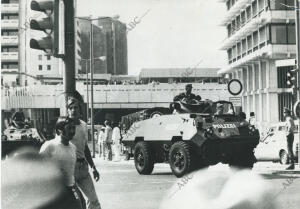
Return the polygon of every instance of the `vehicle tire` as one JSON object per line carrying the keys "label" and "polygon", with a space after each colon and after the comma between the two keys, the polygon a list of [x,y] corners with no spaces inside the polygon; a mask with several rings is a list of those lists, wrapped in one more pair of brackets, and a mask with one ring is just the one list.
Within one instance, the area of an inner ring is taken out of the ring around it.
{"label": "vehicle tire", "polygon": [[190,145],[182,141],[178,141],[180,142],[175,142],[171,147],[170,151],[169,152],[169,161],[170,167],[174,175],[179,178],[191,171],[193,167],[192,164],[192,155]]}
{"label": "vehicle tire", "polygon": [[154,163],[150,153],[151,153],[149,145],[145,142],[139,142],[135,145],[134,152],[134,158],[136,170],[137,170],[139,174],[146,175],[148,175],[152,173],[154,167]]}
{"label": "vehicle tire", "polygon": [[153,111],[155,112],[151,113],[150,118],[153,118],[158,117],[164,114],[158,111]]}
{"label": "vehicle tire", "polygon": [[125,153],[125,160],[128,161],[130,160],[130,154],[128,150],[126,150]]}
{"label": "vehicle tire", "polygon": [[281,150],[280,153],[280,163],[284,165],[287,165],[289,162],[289,157],[288,153],[284,150]]}

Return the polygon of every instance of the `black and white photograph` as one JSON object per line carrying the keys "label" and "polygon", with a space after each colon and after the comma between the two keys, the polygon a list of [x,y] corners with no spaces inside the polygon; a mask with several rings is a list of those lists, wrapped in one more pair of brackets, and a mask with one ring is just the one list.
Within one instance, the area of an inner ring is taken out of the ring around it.
{"label": "black and white photograph", "polygon": [[1,209],[300,209],[300,157],[299,153],[300,133],[300,0],[1,0],[1,193]]}

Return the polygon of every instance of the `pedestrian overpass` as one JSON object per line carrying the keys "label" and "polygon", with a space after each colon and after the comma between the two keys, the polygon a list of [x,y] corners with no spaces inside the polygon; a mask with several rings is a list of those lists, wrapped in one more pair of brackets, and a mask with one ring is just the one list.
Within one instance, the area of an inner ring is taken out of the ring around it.
{"label": "pedestrian overpass", "polygon": [[[168,107],[170,102],[172,102],[175,95],[185,91],[185,83],[175,84],[168,84],[162,83],[154,85],[153,84],[143,85],[94,85],[93,91],[94,99],[94,108],[109,109],[138,108],[146,108],[160,106]],[[18,87],[7,89],[2,89],[1,100],[1,106],[2,110],[7,110],[19,108],[29,109],[42,108],[61,108],[64,104],[63,89],[63,85],[33,85],[35,86]],[[193,83],[193,93],[201,96],[203,100],[207,99],[215,101],[216,100],[229,100],[230,95],[227,90],[227,85],[223,84],[209,83],[210,84]],[[88,90],[88,97],[87,94],[87,86],[82,83],[77,83],[76,88],[83,97],[86,104],[89,98],[89,107],[91,103],[91,90],[89,85]]]}

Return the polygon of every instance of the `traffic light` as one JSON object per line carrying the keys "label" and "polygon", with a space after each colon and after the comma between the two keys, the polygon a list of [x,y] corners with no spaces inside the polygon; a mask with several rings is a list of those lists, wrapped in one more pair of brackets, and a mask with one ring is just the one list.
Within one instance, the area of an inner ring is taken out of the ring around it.
{"label": "traffic light", "polygon": [[297,87],[297,75],[298,69],[295,68],[293,69],[288,70],[287,75],[287,84],[289,88],[291,88],[296,89]]}
{"label": "traffic light", "polygon": [[40,17],[43,15],[39,15],[39,18],[31,19],[30,24],[30,28],[34,30],[43,31],[47,35],[37,39],[30,39],[30,48],[41,50],[45,51],[48,54],[52,55],[56,57],[60,57],[64,54],[64,50],[65,46],[64,41],[65,36],[64,33],[64,1],[62,0],[31,0],[31,10],[42,12],[44,17]]}

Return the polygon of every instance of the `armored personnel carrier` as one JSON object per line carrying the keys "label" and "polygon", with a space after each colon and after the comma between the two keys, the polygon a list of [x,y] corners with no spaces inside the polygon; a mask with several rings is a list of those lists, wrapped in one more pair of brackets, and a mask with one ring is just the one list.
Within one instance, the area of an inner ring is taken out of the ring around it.
{"label": "armored personnel carrier", "polygon": [[30,128],[32,127],[26,125],[23,127],[16,127],[12,125],[11,124],[8,128],[3,131],[3,134],[1,138],[2,150],[2,158],[11,153],[23,147],[34,147],[39,148],[43,143],[46,139],[43,135],[43,134],[39,132],[36,128]]}
{"label": "armored personnel carrier", "polygon": [[155,163],[169,163],[172,171],[175,176],[180,177],[194,170],[216,164],[220,162],[236,167],[247,168],[252,168],[256,160],[254,156],[253,151],[259,142],[259,132],[255,127],[251,125],[240,115],[235,114],[234,108],[231,102],[225,101],[219,101],[215,102],[209,101],[198,101],[196,100],[188,101],[184,99],[177,102],[171,103],[169,113],[163,114],[156,114],[156,117],[140,118],[134,121],[129,129],[125,130],[123,137],[122,142],[129,150],[132,150],[136,169],[140,174],[148,175],[152,173]]}

